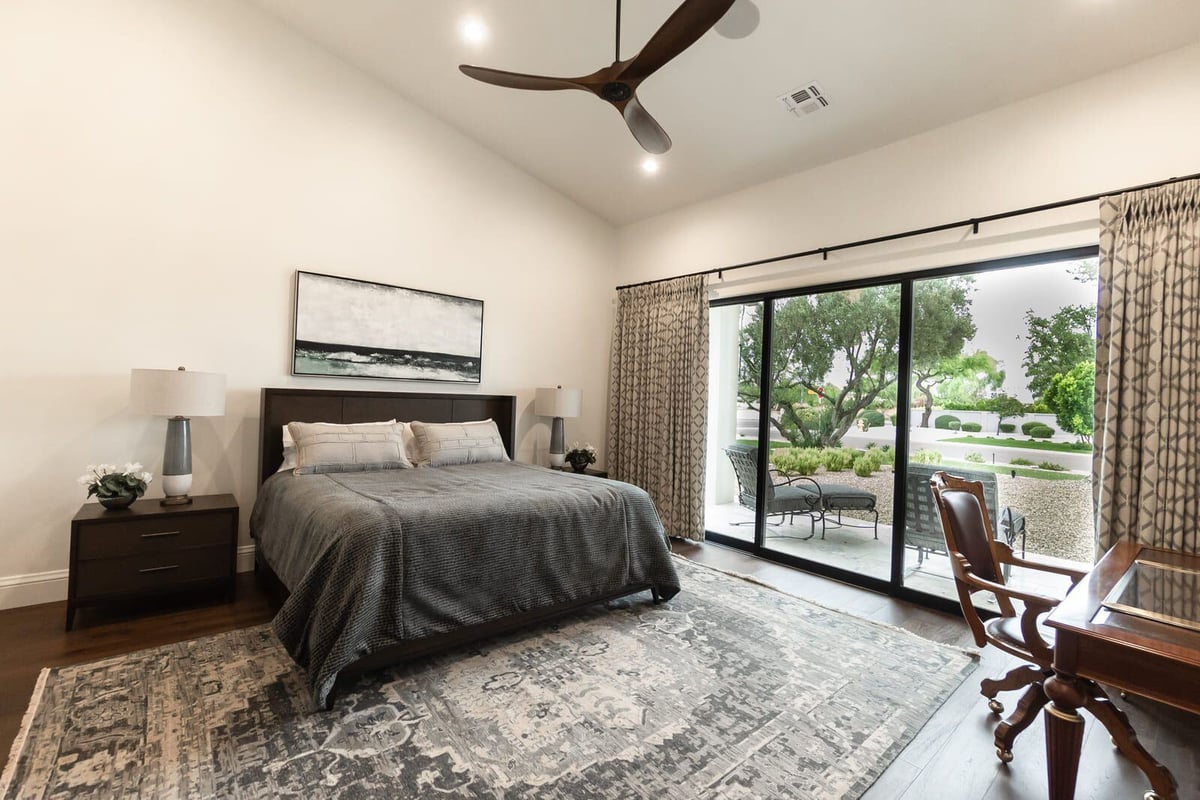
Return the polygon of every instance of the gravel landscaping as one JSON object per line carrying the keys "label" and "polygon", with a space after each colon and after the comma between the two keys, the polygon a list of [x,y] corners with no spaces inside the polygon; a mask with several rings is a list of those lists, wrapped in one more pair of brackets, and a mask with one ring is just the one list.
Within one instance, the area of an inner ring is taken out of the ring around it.
{"label": "gravel landscaping", "polygon": [[[1091,564],[1094,559],[1092,496],[1090,480],[1048,480],[999,474],[997,478],[1001,503],[1023,512],[1027,520],[1026,551],[1031,554],[1051,556]],[[814,477],[819,483],[836,483],[864,489],[876,494],[880,525],[891,525],[893,521],[893,474],[888,468],[865,478],[859,477],[850,470],[828,474],[823,468]],[[869,515],[845,511],[843,516],[869,519]]]}

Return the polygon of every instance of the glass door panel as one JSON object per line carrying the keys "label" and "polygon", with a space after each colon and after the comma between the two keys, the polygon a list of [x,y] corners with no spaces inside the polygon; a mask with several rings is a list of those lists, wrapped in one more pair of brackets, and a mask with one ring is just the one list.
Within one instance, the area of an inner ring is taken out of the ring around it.
{"label": "glass door panel", "polygon": [[712,307],[710,315],[710,361],[709,408],[705,508],[705,526],[708,531],[750,543],[755,542],[755,498],[754,465],[757,454],[759,429],[760,377],[740,356],[742,351],[762,342],[762,302]]}
{"label": "glass door panel", "polygon": [[[769,484],[765,489],[766,521],[763,545],[767,550],[886,580],[891,577],[893,468],[896,438],[895,417],[900,317],[900,286],[892,284],[782,298],[773,301],[770,353],[769,414],[770,461]],[[744,347],[741,356],[751,373],[760,363],[762,348]]]}
{"label": "glass door panel", "polygon": [[[997,537],[1033,558],[1078,566],[1092,562],[1094,539],[1090,477],[1096,285],[1096,260],[1087,259],[914,281],[910,428],[903,579],[906,586],[930,594],[957,599],[939,520],[927,485],[930,474],[938,469],[982,482]],[[1028,570],[1011,569],[1008,581],[1014,586],[1052,595],[1065,592],[1067,580]]]}

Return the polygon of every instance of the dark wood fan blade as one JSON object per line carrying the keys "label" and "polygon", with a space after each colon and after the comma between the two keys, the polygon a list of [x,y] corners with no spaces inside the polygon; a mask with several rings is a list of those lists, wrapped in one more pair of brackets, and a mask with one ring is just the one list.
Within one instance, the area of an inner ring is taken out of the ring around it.
{"label": "dark wood fan blade", "polygon": [[649,153],[659,155],[666,153],[672,146],[670,137],[657,121],[645,110],[635,95],[625,105],[622,114],[631,132],[640,145]]}
{"label": "dark wood fan blade", "polygon": [[641,51],[621,73],[621,78],[630,81],[639,81],[649,76],[692,45],[729,11],[735,0],[685,0],[650,39]]}
{"label": "dark wood fan blade", "polygon": [[538,91],[548,91],[572,89],[588,90],[586,86],[580,85],[571,79],[524,74],[468,65],[460,65],[459,70],[467,76],[482,82],[502,87]]}

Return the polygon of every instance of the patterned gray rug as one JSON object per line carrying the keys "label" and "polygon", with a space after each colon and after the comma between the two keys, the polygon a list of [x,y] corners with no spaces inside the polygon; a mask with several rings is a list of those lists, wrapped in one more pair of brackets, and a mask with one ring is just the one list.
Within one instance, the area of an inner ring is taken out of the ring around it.
{"label": "patterned gray rug", "polygon": [[867,789],[976,664],[970,654],[888,627],[826,610],[759,585],[680,560],[684,590],[667,605],[654,606],[638,596],[543,627],[368,676],[340,695],[333,712],[311,713],[301,674],[266,625],[77,666],[44,671],[0,787],[0,797],[201,797],[776,798],[857,798]]}

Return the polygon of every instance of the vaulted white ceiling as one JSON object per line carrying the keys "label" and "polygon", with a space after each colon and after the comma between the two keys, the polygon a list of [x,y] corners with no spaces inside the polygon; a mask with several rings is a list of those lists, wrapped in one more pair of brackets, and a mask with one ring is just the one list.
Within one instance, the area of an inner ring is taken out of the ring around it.
{"label": "vaulted white ceiling", "polygon": [[[675,141],[656,176],[648,177],[639,169],[643,154],[613,108],[582,92],[524,92],[479,84],[458,72],[460,62],[546,75],[575,76],[613,62],[614,0],[256,0],[272,14],[538,178],[615,223],[626,223],[857,153],[1200,40],[1200,1],[1188,0],[755,0],[762,14],[758,30],[746,39],[728,39],[711,32],[642,85],[638,95]],[[624,0],[623,57],[632,56],[681,0]],[[814,79],[829,97],[830,108],[800,118],[786,111],[777,97]],[[460,23],[468,14],[483,20],[491,32],[486,44],[471,47],[459,35]]]}

